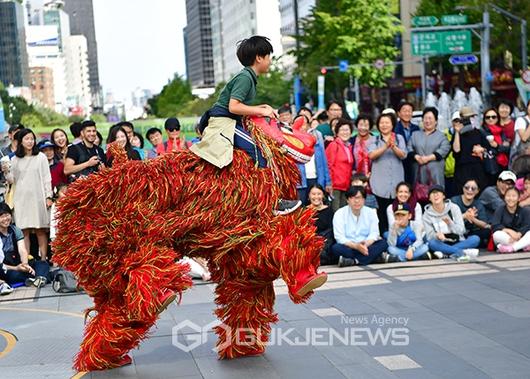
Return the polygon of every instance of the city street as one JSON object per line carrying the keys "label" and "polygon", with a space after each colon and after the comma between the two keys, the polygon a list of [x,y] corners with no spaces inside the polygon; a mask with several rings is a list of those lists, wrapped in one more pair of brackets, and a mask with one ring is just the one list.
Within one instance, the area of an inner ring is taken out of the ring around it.
{"label": "city street", "polygon": [[[219,361],[213,349],[216,339],[209,324],[214,320],[213,285],[199,283],[191,290],[186,292],[180,305],[172,304],[164,313],[148,339],[132,352],[133,364],[123,368],[93,373],[75,373],[71,368],[71,362],[81,340],[83,325],[82,310],[91,304],[87,295],[56,295],[49,286],[41,290],[19,289],[13,294],[0,299],[0,372],[3,379],[46,378],[329,378],[526,378],[530,370],[530,255],[526,253],[503,255],[485,253],[475,263],[459,264],[449,260],[391,264],[341,269],[328,265],[329,281],[304,305],[295,305],[289,300],[284,283],[278,280],[276,307],[280,320],[273,329],[272,342],[264,355],[227,361]],[[209,330],[201,338],[200,330],[204,327]]]}

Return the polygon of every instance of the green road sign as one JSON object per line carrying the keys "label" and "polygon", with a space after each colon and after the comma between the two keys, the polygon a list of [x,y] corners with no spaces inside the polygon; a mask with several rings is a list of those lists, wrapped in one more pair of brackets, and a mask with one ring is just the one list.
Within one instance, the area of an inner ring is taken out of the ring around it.
{"label": "green road sign", "polygon": [[472,52],[471,37],[471,31],[467,30],[456,30],[454,31],[430,32],[416,32],[411,34],[412,50],[412,55],[417,56],[455,54],[462,54]]}
{"label": "green road sign", "polygon": [[442,25],[460,25],[467,24],[467,15],[444,15],[441,17],[441,21]]}
{"label": "green road sign", "polygon": [[432,26],[437,25],[439,21],[437,17],[433,16],[416,16],[418,17],[413,17],[411,21],[412,25],[413,26],[417,27],[428,26]]}

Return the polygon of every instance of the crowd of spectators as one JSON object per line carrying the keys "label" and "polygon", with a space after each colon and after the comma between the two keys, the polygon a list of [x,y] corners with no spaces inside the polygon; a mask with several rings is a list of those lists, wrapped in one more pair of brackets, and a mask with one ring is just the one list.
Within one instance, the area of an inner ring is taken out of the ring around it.
{"label": "crowd of spectators", "polygon": [[[466,262],[478,255],[480,247],[504,253],[530,250],[530,121],[530,101],[525,115],[515,118],[513,105],[504,99],[494,108],[486,109],[481,116],[466,106],[452,115],[450,129],[439,130],[437,108],[426,107],[422,112],[421,126],[412,121],[414,105],[404,100],[395,109],[387,109],[374,120],[364,113],[352,121],[339,101],[331,101],[324,112],[315,113],[304,106],[294,118],[289,105],[278,109],[279,121],[289,129],[294,123],[315,137],[315,153],[307,164],[297,164],[301,175],[297,194],[304,205],[315,210],[317,231],[326,241],[321,254],[321,264],[336,264],[343,266],[421,259],[440,259],[450,257],[459,262]],[[166,119],[164,131],[155,127],[148,129],[145,136],[151,147],[144,147],[144,139],[131,122],[121,122],[111,127],[105,142],[94,121],[89,120],[70,125],[71,142],[67,131],[54,129],[49,138],[38,141],[32,130],[19,125],[8,129],[9,144],[1,150],[1,180],[5,189],[0,207],[0,263],[0,294],[12,293],[12,286],[44,286],[49,280],[54,261],[48,244],[55,234],[55,200],[63,195],[67,185],[79,178],[111,166],[114,158],[106,146],[113,142],[125,148],[129,160],[152,159],[169,152],[188,149],[200,136],[189,142],[181,133],[179,119]],[[205,262],[193,262],[195,277],[210,278]]]}

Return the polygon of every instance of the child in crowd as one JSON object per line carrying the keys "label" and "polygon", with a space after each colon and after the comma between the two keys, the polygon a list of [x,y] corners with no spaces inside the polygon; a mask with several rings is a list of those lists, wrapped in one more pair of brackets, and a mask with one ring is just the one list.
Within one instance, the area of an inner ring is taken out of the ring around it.
{"label": "child in crowd", "polygon": [[530,174],[527,174],[524,179],[524,183],[519,199],[519,206],[524,207],[530,206]]}
{"label": "child in crowd", "polygon": [[365,205],[366,206],[373,209],[378,209],[378,204],[376,199],[375,196],[368,191],[368,185],[369,181],[367,176],[363,174],[354,174],[352,177],[351,182],[351,186],[359,186],[364,187],[366,192],[367,192],[366,196]]}
{"label": "child in crowd", "polygon": [[388,261],[404,261],[424,258],[430,260],[429,247],[423,240],[423,232],[420,224],[411,222],[412,216],[410,206],[406,203],[398,204],[394,213],[394,222],[390,229],[387,241],[388,243],[388,251],[393,259]]}
{"label": "child in crowd", "polygon": [[56,202],[64,197],[66,192],[67,186],[66,184],[61,184],[57,186],[56,191],[57,191],[56,196],[56,201],[54,201],[51,207],[50,212],[50,241],[53,241],[55,239],[57,227],[57,220],[58,216],[57,211]]}

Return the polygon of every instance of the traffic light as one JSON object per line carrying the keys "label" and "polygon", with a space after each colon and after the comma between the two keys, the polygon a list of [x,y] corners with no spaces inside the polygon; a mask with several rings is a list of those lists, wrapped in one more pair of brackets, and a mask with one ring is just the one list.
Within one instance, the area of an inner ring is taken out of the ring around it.
{"label": "traffic light", "polygon": [[326,75],[327,71],[327,68],[326,67],[322,67],[320,71],[322,75]]}

